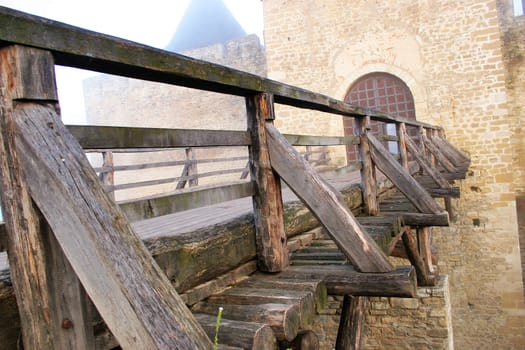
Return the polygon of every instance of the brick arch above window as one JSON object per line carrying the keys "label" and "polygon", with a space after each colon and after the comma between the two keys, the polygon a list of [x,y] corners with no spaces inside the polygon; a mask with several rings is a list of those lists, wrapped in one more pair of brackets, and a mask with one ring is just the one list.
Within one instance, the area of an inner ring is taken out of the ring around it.
{"label": "brick arch above window", "polygon": [[[373,72],[365,75],[359,78],[352,84],[345,97],[345,101],[357,106],[366,107],[377,110],[399,117],[411,120],[415,120],[415,106],[413,96],[408,86],[399,78],[392,74],[381,72]],[[384,124],[380,124],[376,122],[371,122],[371,131],[375,134],[395,134],[395,127],[389,128]],[[355,127],[353,118],[344,118],[343,123],[345,135],[355,135],[354,131]],[[357,150],[353,145],[347,148],[347,159],[349,163],[358,159]],[[387,145],[391,151],[396,152],[397,147],[393,143]]]}

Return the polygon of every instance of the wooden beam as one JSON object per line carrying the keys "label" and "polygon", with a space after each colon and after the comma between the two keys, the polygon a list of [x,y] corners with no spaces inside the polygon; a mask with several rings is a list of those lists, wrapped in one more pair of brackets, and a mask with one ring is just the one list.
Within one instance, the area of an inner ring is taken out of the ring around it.
{"label": "wooden beam", "polygon": [[291,341],[282,341],[279,343],[280,349],[295,350],[293,349],[308,350],[319,350],[319,340],[317,335],[314,331],[310,330],[304,330],[299,332],[295,339]]}
{"label": "wooden beam", "polygon": [[463,167],[470,162],[470,158],[465,154],[447,141],[446,139],[436,136],[432,140],[440,149],[444,153],[446,154],[447,158],[451,160],[454,165],[455,166],[460,168]]}
{"label": "wooden beam", "polygon": [[432,197],[428,193],[395,159],[385,148],[372,134],[368,133],[368,139],[370,144],[371,156],[375,164],[383,173],[410,201],[417,209],[423,213],[439,214],[443,211]]}
{"label": "wooden beam", "polygon": [[366,323],[365,316],[367,302],[367,298],[364,297],[345,295],[343,301],[342,312],[339,325],[335,348],[337,350],[357,350],[361,349],[361,345],[363,334],[363,330]]}
{"label": "wooden beam", "polygon": [[133,222],[201,207],[250,196],[254,194],[254,186],[253,182],[240,182],[225,185],[192,189],[166,195],[157,196],[135,200],[124,201],[119,203],[120,208],[127,217],[129,221]]}
{"label": "wooden beam", "polygon": [[458,171],[456,169],[456,168],[450,161],[430,139],[425,135],[423,135],[423,139],[425,144],[425,146],[427,149],[447,171],[452,172]]}
{"label": "wooden beam", "polygon": [[48,53],[33,49],[13,46],[0,50],[0,165],[2,208],[6,229],[6,241],[12,282],[14,286],[22,328],[23,347],[27,349],[90,349],[94,347],[94,336],[90,318],[87,312],[85,293],[55,238],[55,233],[43,217],[39,209],[35,207],[30,194],[28,184],[24,177],[24,165],[15,144],[21,136],[15,125],[23,120],[17,111],[27,105],[23,100],[37,101],[52,110],[58,109],[54,72],[53,57]]}
{"label": "wooden beam", "polygon": [[448,181],[444,178],[441,175],[438,171],[434,170],[434,168],[427,160],[419,151],[413,141],[405,134],[406,141],[406,145],[410,152],[422,168],[442,189],[446,189],[450,188]]}
{"label": "wooden beam", "polygon": [[169,348],[175,345],[181,349],[210,349],[211,343],[140,240],[136,236],[124,216],[104,190],[76,139],[67,131],[54,108],[46,105],[27,102],[18,105],[10,124],[11,132],[17,135],[15,142],[16,152],[19,156],[24,179],[27,183],[31,196],[49,224],[69,261],[94,304],[122,347],[152,349]]}
{"label": "wooden beam", "polygon": [[407,229],[402,237],[405,248],[405,250],[409,260],[414,267],[416,272],[418,285],[423,286],[434,286],[436,282],[436,276],[429,270],[427,265],[420,255],[417,237],[415,233],[408,229]]}
{"label": "wooden beam", "polygon": [[70,125],[66,127],[72,135],[75,136],[82,147],[87,150],[130,149],[152,148],[156,149],[163,148],[210,147],[221,146],[247,146],[251,144],[249,133],[244,131],[204,130],[180,129],[150,128],[128,127],[94,126],[86,126]]}
{"label": "wooden beam", "polygon": [[288,265],[289,261],[284,222],[280,177],[272,168],[269,151],[268,138],[266,126],[273,126],[274,113],[273,96],[269,94],[260,94],[246,98],[246,104],[248,119],[248,129],[253,139],[249,148],[251,174],[255,184],[255,192],[253,196],[254,219],[256,231],[256,241],[258,265],[262,271],[271,272],[279,272]]}
{"label": "wooden beam", "polygon": [[[183,189],[187,184],[191,187],[198,185],[198,172],[195,151],[194,153],[193,148],[189,147],[185,149],[186,162],[185,162],[181,176],[183,179],[178,182],[175,189]],[[189,185],[187,180],[188,176],[190,178]]]}
{"label": "wooden beam", "polygon": [[375,166],[371,159],[370,146],[368,136],[368,130],[370,130],[370,117],[360,118],[356,120],[357,124],[357,130],[360,136],[359,153],[362,166],[360,174],[361,174],[361,186],[363,190],[363,197],[365,213],[371,216],[374,216],[378,214],[377,189],[377,183]]}
{"label": "wooden beam", "polygon": [[396,216],[401,217],[406,225],[411,226],[449,226],[449,221],[448,212],[444,211],[438,214],[413,213],[407,212],[382,212],[382,215],[389,216]]}
{"label": "wooden beam", "polygon": [[275,102],[303,108],[308,108],[326,112],[344,115],[369,115],[376,119],[389,122],[402,121],[411,125],[422,125],[432,128],[438,128],[427,124],[392,116],[382,112],[355,106],[320,94],[226,67],[195,59],[80,28],[6,8],[0,6],[0,42],[20,44],[49,50],[56,59],[57,64],[135,78],[248,97],[258,93],[266,92],[274,94]]}
{"label": "wooden beam", "polygon": [[392,268],[385,255],[373,240],[362,228],[344,202],[342,195],[318,175],[315,171],[301,156],[282,136],[274,126],[267,124],[266,129],[268,140],[268,148],[273,169],[283,178],[297,196],[303,200],[305,204],[320,221],[334,241],[345,255],[361,272],[390,272]]}
{"label": "wooden beam", "polygon": [[323,146],[346,145],[354,145],[359,144],[359,136],[346,136],[342,137],[330,136],[317,136],[305,135],[287,134],[283,134],[283,137],[285,137],[289,143],[295,146]]}

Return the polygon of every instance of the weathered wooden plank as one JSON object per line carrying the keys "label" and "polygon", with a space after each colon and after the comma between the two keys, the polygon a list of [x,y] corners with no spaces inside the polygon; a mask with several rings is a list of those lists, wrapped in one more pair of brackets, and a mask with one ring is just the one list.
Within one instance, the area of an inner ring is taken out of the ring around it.
{"label": "weathered wooden plank", "polygon": [[82,29],[54,21],[12,10],[4,7],[0,7],[0,41],[20,44],[37,47],[51,51],[58,64],[135,78],[173,84],[206,90],[243,96],[249,96],[263,92],[273,93],[277,103],[345,115],[370,115],[376,119],[390,122],[402,121],[410,125],[423,125],[430,128],[438,128],[427,124],[391,116],[381,112],[355,106],[323,95],[229,68],[157,49],[129,41]]}
{"label": "weathered wooden plank", "polygon": [[448,212],[444,211],[438,214],[412,213],[414,212],[398,212],[393,211],[389,212],[383,212],[382,214],[386,216],[394,216],[401,217],[406,225],[411,226],[449,226],[449,221]]}
{"label": "weathered wooden plank", "polygon": [[370,117],[357,119],[357,128],[360,138],[359,152],[362,166],[361,171],[361,185],[363,189],[363,197],[365,213],[371,216],[374,216],[378,214],[378,206],[377,197],[378,193],[375,166],[373,162],[372,162],[370,146],[368,136],[368,131],[370,127]]}
{"label": "weathered wooden plank", "polygon": [[268,136],[268,147],[272,166],[286,182],[298,197],[302,199],[327,230],[341,250],[360,271],[367,272],[387,272],[393,270],[391,265],[382,251],[373,240],[360,226],[351,212],[345,204],[341,194],[318,175],[315,171],[286,140],[282,137],[277,129],[272,125],[265,125]]}
{"label": "weathered wooden plank", "polygon": [[29,103],[17,107],[14,129],[17,135],[16,146],[21,159],[22,169],[33,199],[52,228],[61,246],[91,299],[122,347],[151,349],[175,347],[182,349],[209,349],[211,343],[142,243],[134,233],[124,216],[105,192],[75,138],[67,131],[54,109],[41,105]]}
{"label": "weathered wooden plank", "polygon": [[206,206],[250,196],[254,194],[254,186],[253,182],[240,182],[220,186],[185,190],[181,192],[141,199],[120,202],[119,205],[129,221],[133,222],[156,217],[182,211]]}
{"label": "weathered wooden plank", "polygon": [[379,141],[372,135],[368,132],[368,138],[370,145],[371,155],[376,165],[389,179],[414,205],[417,209],[423,213],[439,214],[443,211],[436,202],[416,180],[393,158]]}
{"label": "weathered wooden plank", "polygon": [[[264,324],[251,322],[243,322],[221,318],[220,328],[217,337],[220,343],[239,347],[243,349],[254,350],[277,350],[277,341],[271,327]],[[216,316],[204,314],[194,314],[197,320],[211,339],[214,339],[216,334]]]}
{"label": "weathered wooden plank", "polygon": [[257,271],[256,263],[255,261],[251,261],[214,279],[192,288],[181,295],[182,300],[188,305],[192,305],[212,295],[220,292],[233,285],[235,285],[244,280],[251,274]]}
{"label": "weathered wooden plank", "polygon": [[[191,187],[198,185],[198,170],[196,161],[196,157],[195,153],[191,147],[185,148],[186,162],[182,171],[181,177],[185,179],[180,180],[177,184],[176,189],[180,189],[184,188],[187,184]],[[189,177],[189,184],[187,179],[184,177]]]}
{"label": "weathered wooden plank", "polygon": [[396,126],[396,132],[399,138],[398,141],[398,146],[401,163],[402,166],[409,171],[409,167],[407,149],[407,144],[406,146],[407,139],[411,138],[407,137],[406,126],[404,123],[397,123]]}
{"label": "weathered wooden plank", "polygon": [[169,148],[201,147],[222,146],[248,146],[251,142],[249,133],[245,131],[207,130],[181,129],[151,128],[125,127],[101,126],[90,126],[70,125],[66,127],[72,135],[76,137],[81,146],[87,150],[130,149],[152,148],[156,149]]}
{"label": "weathered wooden plank", "polygon": [[357,350],[361,349],[361,343],[363,334],[363,330],[366,323],[365,316],[367,300],[366,297],[345,295],[343,301],[342,312],[340,320],[335,349],[338,350]]}
{"label": "weathered wooden plank", "polygon": [[216,315],[219,307],[223,307],[223,312],[222,314],[224,318],[239,321],[260,323],[268,325],[272,328],[278,340],[285,340],[292,341],[296,336],[299,329],[299,322],[300,318],[298,305],[294,304],[275,304],[245,305],[235,305],[229,304],[221,305],[204,302],[199,302],[192,308],[195,312]]}
{"label": "weathered wooden plank", "polygon": [[436,274],[436,270],[433,264],[432,259],[432,228],[427,226],[423,227],[420,227],[416,229],[418,243],[419,253],[427,271],[432,274]]}
{"label": "weathered wooden plank", "polygon": [[444,168],[449,172],[454,172],[457,170],[455,166],[451,162],[429,138],[425,135],[423,135],[423,140],[427,149]]}
{"label": "weathered wooden plank", "polygon": [[[24,349],[91,349],[94,344],[94,336],[86,306],[85,294],[76,276],[55,239],[55,234],[34,204],[29,192],[30,187],[24,178],[24,163],[15,144],[21,136],[15,126],[21,119],[17,110],[26,105],[22,101],[26,99],[44,102],[51,111],[57,109],[53,59],[49,53],[23,47],[14,46],[0,49],[0,195],[2,199],[2,210],[7,229],[6,241],[12,282],[14,286],[23,333],[22,337]],[[2,309],[2,316],[9,315],[10,308]],[[14,100],[19,100],[15,106]]]}
{"label": "weathered wooden plank", "polygon": [[352,265],[319,265],[314,268],[310,266],[291,266],[279,274],[277,278],[322,279],[326,286],[329,295],[346,295],[371,296],[414,297],[417,295],[417,287],[415,271],[412,266],[397,267],[394,271],[386,273],[359,273]]}
{"label": "weathered wooden plank", "polygon": [[437,172],[432,165],[428,163],[427,159],[423,157],[412,140],[405,134],[406,141],[406,145],[412,155],[423,169],[441,188],[446,189],[450,188],[448,181],[442,177],[438,170]]}
{"label": "weathered wooden plank", "polygon": [[0,252],[2,252],[6,250],[7,244],[7,234],[5,222],[0,222]]}
{"label": "weathered wooden plank", "polygon": [[248,118],[248,129],[253,139],[249,148],[250,158],[250,169],[255,185],[255,192],[253,196],[254,219],[256,231],[256,239],[258,266],[262,270],[268,272],[279,272],[288,265],[288,252],[286,242],[287,237],[285,232],[280,178],[272,168],[270,160],[268,140],[266,125],[272,125],[272,121],[275,117],[274,113],[273,96],[269,94],[259,94],[245,99]]}
{"label": "weathered wooden plank", "polygon": [[350,136],[337,137],[335,136],[319,136],[307,135],[287,134],[283,134],[283,135],[289,143],[295,146],[322,146],[345,145],[354,145],[359,144],[359,137],[350,135]]}
{"label": "weathered wooden plank", "polygon": [[461,151],[451,144],[445,139],[438,136],[433,136],[432,140],[436,145],[456,167],[461,168],[466,164],[470,163],[470,158],[465,153]]}

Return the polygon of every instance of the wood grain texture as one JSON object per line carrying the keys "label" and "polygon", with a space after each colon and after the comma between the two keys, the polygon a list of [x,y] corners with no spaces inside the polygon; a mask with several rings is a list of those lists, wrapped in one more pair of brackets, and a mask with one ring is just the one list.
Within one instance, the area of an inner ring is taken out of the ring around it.
{"label": "wood grain texture", "polygon": [[456,168],[448,158],[441,152],[440,148],[435,145],[431,140],[430,138],[425,135],[423,135],[423,140],[427,149],[439,163],[442,166],[449,172],[454,172],[457,170]]}
{"label": "wood grain texture", "polygon": [[255,184],[255,192],[253,196],[254,219],[256,231],[257,256],[259,268],[263,271],[272,272],[282,271],[288,264],[288,251],[286,243],[286,235],[284,225],[283,207],[280,178],[272,168],[269,154],[266,125],[271,125],[274,115],[273,96],[269,94],[259,94],[252,97],[246,98],[246,104],[248,119],[248,129],[253,139],[249,148],[251,174]]}
{"label": "wood grain texture", "polygon": [[181,349],[206,349],[211,346],[209,340],[142,243],[134,233],[123,214],[105,192],[76,140],[67,130],[54,110],[44,105],[28,103],[16,109],[14,130],[19,136],[16,141],[16,148],[21,159],[22,169],[32,197],[53,230],[64,252],[91,299],[121,345],[125,347],[154,349],[171,347]]}
{"label": "wood grain texture", "polygon": [[417,277],[417,281],[418,285],[423,286],[434,286],[436,282],[436,276],[429,270],[427,265],[421,256],[419,249],[418,243],[418,239],[416,233],[411,231],[412,230],[407,230],[402,237],[406,253],[410,262],[415,269]]}
{"label": "wood grain texture", "polygon": [[371,146],[371,155],[375,164],[410,201],[420,212],[425,213],[437,214],[443,211],[432,197],[428,193],[394,158],[374,136],[368,133],[369,142]]}
{"label": "wood grain texture", "polygon": [[366,117],[367,118],[359,118],[356,120],[360,137],[359,152],[362,165],[361,172],[361,184],[363,191],[364,210],[368,215],[373,216],[378,215],[378,208],[377,197],[378,193],[375,166],[372,160],[370,146],[368,136],[368,132],[370,125],[370,118]]}
{"label": "wood grain texture", "polygon": [[398,145],[401,162],[402,166],[409,171],[409,167],[407,149],[407,144],[406,146],[407,139],[411,138],[407,137],[406,126],[404,123],[399,123],[397,124],[396,125],[396,132],[398,136]]}
{"label": "wood grain texture", "polygon": [[56,241],[53,232],[37,207],[35,207],[23,174],[24,166],[15,144],[19,137],[16,125],[20,118],[17,114],[14,99],[20,99],[16,102],[18,107],[26,105],[22,100],[31,99],[44,103],[51,101],[47,106],[53,112],[57,109],[53,59],[49,53],[27,48],[13,46],[0,50],[0,155],[0,173],[2,205],[3,214],[6,224],[6,241],[12,282],[14,286],[23,334],[23,346],[28,349],[91,349],[94,344],[93,330],[86,309],[86,301],[83,289]]}
{"label": "wood grain texture", "polygon": [[366,312],[367,298],[365,297],[345,295],[343,301],[342,311],[339,326],[335,348],[337,350],[360,350],[363,337],[363,330],[366,323],[365,314]]}
{"label": "wood grain texture", "polygon": [[297,196],[303,200],[306,205],[319,220],[329,233],[344,254],[361,272],[386,272],[391,271],[392,267],[384,254],[374,241],[362,228],[344,202],[342,195],[318,175],[315,171],[287,141],[283,138],[275,127],[267,124],[266,129],[268,136],[268,146],[272,167],[286,182]]}
{"label": "wood grain texture", "polygon": [[71,134],[75,137],[83,148],[87,150],[135,149],[149,149],[199,147],[224,146],[247,146],[251,143],[249,134],[245,131],[204,130],[182,129],[150,128],[128,127],[100,126],[87,126],[69,125],[67,128]]}

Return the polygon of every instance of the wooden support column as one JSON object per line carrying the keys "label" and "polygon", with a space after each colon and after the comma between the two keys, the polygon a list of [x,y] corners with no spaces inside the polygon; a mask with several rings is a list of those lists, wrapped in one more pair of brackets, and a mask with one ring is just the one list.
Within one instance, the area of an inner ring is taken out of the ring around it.
{"label": "wooden support column", "polygon": [[425,265],[426,270],[430,273],[434,273],[435,271],[434,265],[432,259],[432,252],[431,248],[432,244],[432,227],[421,227],[417,229],[418,243],[419,252],[422,259]]}
{"label": "wooden support column", "polygon": [[280,178],[272,168],[267,142],[266,125],[273,125],[274,115],[273,95],[264,93],[246,98],[246,102],[248,118],[248,129],[252,138],[252,144],[249,148],[252,179],[255,181],[255,193],[253,197],[254,216],[256,231],[256,239],[258,266],[262,271],[277,272],[285,268],[289,264],[286,237],[284,229],[283,208],[282,202]]}
{"label": "wooden support column", "polygon": [[377,189],[376,174],[374,162],[372,160],[370,152],[370,147],[368,139],[368,132],[370,129],[370,117],[356,119],[358,132],[360,137],[360,143],[358,146],[362,165],[361,172],[361,183],[363,191],[364,208],[367,215],[374,216],[378,214]]}
{"label": "wooden support column", "polygon": [[[25,319],[24,340],[26,349],[92,349],[87,340],[79,345],[61,347],[55,344],[49,344],[55,320],[50,318],[50,312],[58,312],[46,298],[59,298],[61,304],[73,299],[42,281],[44,277],[61,279],[46,272],[49,266],[44,264],[37,232],[33,233],[36,244],[16,251],[17,247],[28,244],[29,231],[36,231],[42,223],[37,221],[30,205],[32,200],[44,217],[76,275],[107,325],[124,349],[210,349],[212,344],[142,242],[136,235],[118,207],[105,191],[75,137],[65,128],[55,106],[56,96],[32,94],[49,90],[48,80],[54,81],[52,56],[39,50],[20,47],[10,47],[2,50],[1,62],[2,92],[15,85],[11,100],[19,99],[10,107],[2,106],[1,137],[2,154],[9,155],[1,160],[3,203],[10,205],[6,217],[9,227],[9,250],[10,265],[21,265],[24,272],[14,277],[17,291],[27,286],[28,303],[33,303],[31,315],[21,306],[21,315]],[[45,83],[37,85],[17,85],[14,81],[41,78]],[[64,329],[74,330],[82,325],[62,319],[59,325]],[[43,289],[50,289],[45,295],[35,295]],[[16,68],[18,63],[20,67],[30,66],[29,70]],[[11,191],[17,194],[11,198]]]}
{"label": "wooden support column", "polygon": [[363,328],[365,324],[365,316],[366,306],[368,298],[365,297],[345,295],[343,301],[342,312],[337,336],[335,350],[358,350],[361,348],[361,344],[363,332]]}
{"label": "wooden support column", "polygon": [[409,167],[407,150],[406,139],[409,138],[406,131],[406,127],[405,123],[397,123],[396,126],[396,131],[398,138],[398,145],[401,162],[402,166],[409,171]]}
{"label": "wooden support column", "polygon": [[419,247],[418,238],[415,232],[414,232],[409,229],[407,229],[403,235],[402,238],[407,256],[409,260],[414,267],[416,271],[418,285],[423,286],[431,286],[435,285],[436,279],[435,277],[429,269],[427,263],[423,259],[419,251]]}
{"label": "wooden support column", "polygon": [[53,109],[58,109],[54,72],[54,64],[52,56],[47,52],[16,46],[12,46],[0,50],[0,136],[0,173],[3,216],[7,227],[7,248],[12,279],[17,300],[25,349],[94,349],[94,334],[87,308],[87,299],[83,288],[57,242],[53,232],[32,200],[26,183],[23,179],[21,162],[15,147],[16,132],[13,131],[13,118],[17,118],[14,111],[23,104],[32,103],[42,103]]}
{"label": "wooden support column", "polygon": [[103,162],[102,166],[104,169],[109,168],[109,170],[105,170],[100,173],[99,177],[103,184],[106,188],[111,189],[107,192],[111,193],[112,198],[115,199],[115,193],[113,189],[114,183],[114,167],[113,152],[109,151],[105,151],[107,152],[102,152],[102,158]]}
{"label": "wooden support column", "polygon": [[[425,133],[425,131],[423,127],[421,125],[418,130],[419,142],[419,147],[421,155],[425,158],[427,157],[427,152],[424,144],[423,137]],[[424,173],[423,169],[420,169],[419,173],[422,174]]]}

